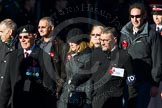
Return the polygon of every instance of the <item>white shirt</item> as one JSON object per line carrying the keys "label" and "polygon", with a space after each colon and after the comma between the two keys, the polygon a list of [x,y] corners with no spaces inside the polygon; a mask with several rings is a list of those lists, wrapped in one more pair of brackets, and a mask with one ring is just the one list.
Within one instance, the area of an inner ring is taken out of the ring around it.
{"label": "white shirt", "polygon": [[27,52],[24,48],[24,56],[26,59],[26,53],[25,55],[26,52],[30,55],[32,51],[33,50],[27,50]]}
{"label": "white shirt", "polygon": [[133,27],[133,34],[135,35],[138,31],[139,30],[135,30]]}
{"label": "white shirt", "polygon": [[156,25],[156,31],[162,30],[162,25]]}

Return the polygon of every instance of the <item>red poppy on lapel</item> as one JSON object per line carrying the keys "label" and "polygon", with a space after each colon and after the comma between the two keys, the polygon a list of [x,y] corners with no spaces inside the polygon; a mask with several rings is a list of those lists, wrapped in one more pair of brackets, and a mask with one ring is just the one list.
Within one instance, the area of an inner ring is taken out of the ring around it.
{"label": "red poppy on lapel", "polygon": [[162,30],[160,33],[161,37],[162,35]]}
{"label": "red poppy on lapel", "polygon": [[112,68],[107,71],[111,74],[113,74],[113,72],[114,72]]}
{"label": "red poppy on lapel", "polygon": [[51,57],[54,57],[55,54],[52,52],[49,54]]}
{"label": "red poppy on lapel", "polygon": [[71,55],[69,53],[66,57],[67,60],[70,60],[71,59]]}
{"label": "red poppy on lapel", "polygon": [[125,40],[122,41],[122,46],[123,48],[127,48],[128,46],[128,42]]}

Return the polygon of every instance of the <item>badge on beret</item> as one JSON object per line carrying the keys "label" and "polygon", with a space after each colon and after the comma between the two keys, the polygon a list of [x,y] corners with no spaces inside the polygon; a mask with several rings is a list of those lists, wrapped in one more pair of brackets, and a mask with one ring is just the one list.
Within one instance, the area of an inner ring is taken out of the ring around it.
{"label": "badge on beret", "polygon": [[24,27],[22,31],[22,32],[26,32],[27,31]]}

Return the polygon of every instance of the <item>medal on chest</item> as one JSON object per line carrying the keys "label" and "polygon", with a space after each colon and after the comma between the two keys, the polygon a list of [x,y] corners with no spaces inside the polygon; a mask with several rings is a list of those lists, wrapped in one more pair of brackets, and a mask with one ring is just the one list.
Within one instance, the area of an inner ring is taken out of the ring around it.
{"label": "medal on chest", "polygon": [[27,92],[29,92],[31,87],[31,84],[33,80],[30,79],[38,80],[37,79],[39,78],[40,74],[40,69],[38,65],[38,62],[34,60],[33,59],[32,64],[33,65],[29,66],[28,67],[26,70],[25,76],[27,76],[25,78],[23,90]]}

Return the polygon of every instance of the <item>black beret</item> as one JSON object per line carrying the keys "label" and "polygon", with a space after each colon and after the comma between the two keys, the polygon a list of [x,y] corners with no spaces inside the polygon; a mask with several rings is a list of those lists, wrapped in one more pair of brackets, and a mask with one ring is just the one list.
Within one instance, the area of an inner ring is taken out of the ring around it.
{"label": "black beret", "polygon": [[83,34],[82,30],[81,30],[78,28],[75,28],[71,29],[68,33],[67,37],[67,41],[73,43],[78,43],[82,41],[87,41],[88,43],[89,39],[89,35]]}
{"label": "black beret", "polygon": [[152,4],[150,5],[152,9],[152,14],[157,15],[162,15],[162,4]]}
{"label": "black beret", "polygon": [[73,28],[70,30],[69,31],[67,35],[67,40],[68,40],[72,37],[74,36],[83,34],[83,31],[81,29],[77,28]]}
{"label": "black beret", "polygon": [[18,29],[18,34],[23,33],[36,33],[36,31],[33,25],[28,25],[30,24],[22,26]]}
{"label": "black beret", "polygon": [[89,42],[89,35],[85,34],[81,34],[83,35],[78,35],[74,36],[69,39],[68,38],[68,42],[75,43],[79,43],[83,41],[88,42]]}

